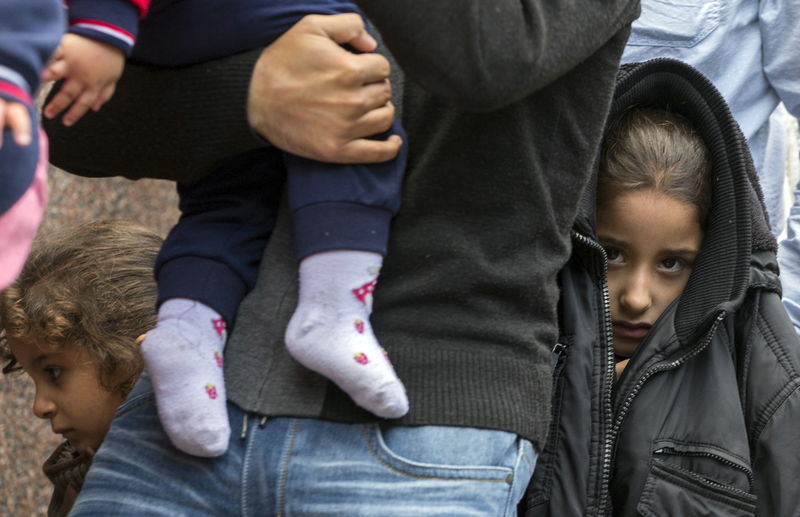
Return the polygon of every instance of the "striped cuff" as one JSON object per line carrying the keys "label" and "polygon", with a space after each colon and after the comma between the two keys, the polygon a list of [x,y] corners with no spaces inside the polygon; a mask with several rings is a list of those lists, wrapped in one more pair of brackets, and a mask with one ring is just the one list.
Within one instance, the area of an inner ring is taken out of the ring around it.
{"label": "striped cuff", "polygon": [[128,0],[72,0],[69,5],[69,32],[93,39],[119,48],[126,56],[130,55],[133,48],[138,30],[139,9]]}
{"label": "striped cuff", "polygon": [[131,33],[113,25],[97,20],[83,19],[71,20],[69,32],[83,36],[118,47],[126,56],[129,56],[133,48],[135,41],[135,36]]}
{"label": "striped cuff", "polygon": [[25,80],[21,75],[7,67],[0,66],[0,97],[9,101],[23,103],[27,105],[32,105],[32,98],[27,88]]}

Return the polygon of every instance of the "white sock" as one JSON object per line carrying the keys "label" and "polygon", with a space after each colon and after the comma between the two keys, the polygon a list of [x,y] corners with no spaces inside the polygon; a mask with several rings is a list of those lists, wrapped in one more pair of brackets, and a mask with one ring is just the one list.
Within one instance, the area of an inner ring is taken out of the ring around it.
{"label": "white sock", "polygon": [[226,398],[222,365],[226,333],[224,319],[212,309],[197,301],[177,298],[165,301],[159,309],[157,326],[147,333],[141,347],[146,369],[151,377],[154,388],[159,416],[163,427],[173,444],[179,449],[189,454],[204,457],[220,456],[226,451],[230,432],[226,404]]}
{"label": "white sock", "polygon": [[373,289],[382,261],[380,253],[339,250],[314,254],[301,261],[299,270],[300,284],[298,305],[287,328],[285,341],[289,352],[295,360],[333,381],[360,406],[383,418],[399,418],[408,412],[408,403],[404,386],[398,378],[385,352],[376,340],[369,322]]}

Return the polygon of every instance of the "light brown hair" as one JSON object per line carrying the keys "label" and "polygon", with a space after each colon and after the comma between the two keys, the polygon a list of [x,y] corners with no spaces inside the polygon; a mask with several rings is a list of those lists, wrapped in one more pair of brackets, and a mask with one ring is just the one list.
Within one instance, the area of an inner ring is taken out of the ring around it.
{"label": "light brown hair", "polygon": [[25,339],[57,348],[67,343],[77,345],[86,351],[97,361],[101,385],[110,391],[126,395],[142,371],[143,364],[135,338],[155,326],[156,284],[153,275],[154,263],[161,244],[161,238],[143,227],[122,221],[105,221],[90,223],[42,235],[35,240],[28,259],[18,279],[0,295],[0,357],[11,362],[3,369],[4,373],[13,370],[15,361],[6,339]]}
{"label": "light brown hair", "polygon": [[711,203],[711,160],[709,151],[701,136],[688,120],[682,116],[663,109],[632,108],[612,128],[604,143],[598,181],[598,204],[600,205],[626,190],[651,189],[697,207],[700,215],[700,223],[704,226]]}

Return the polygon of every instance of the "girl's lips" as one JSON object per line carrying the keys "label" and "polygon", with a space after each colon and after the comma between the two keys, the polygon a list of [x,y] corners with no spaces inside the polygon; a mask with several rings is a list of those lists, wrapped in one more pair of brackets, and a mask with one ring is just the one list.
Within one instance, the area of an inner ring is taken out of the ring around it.
{"label": "girl's lips", "polygon": [[70,428],[64,428],[62,429],[56,429],[52,431],[56,434],[60,434],[65,439],[69,439],[72,434],[74,434],[74,429]]}
{"label": "girl's lips", "polygon": [[647,323],[636,323],[624,321],[613,321],[613,328],[614,332],[619,338],[623,338],[640,340],[644,338],[652,326]]}

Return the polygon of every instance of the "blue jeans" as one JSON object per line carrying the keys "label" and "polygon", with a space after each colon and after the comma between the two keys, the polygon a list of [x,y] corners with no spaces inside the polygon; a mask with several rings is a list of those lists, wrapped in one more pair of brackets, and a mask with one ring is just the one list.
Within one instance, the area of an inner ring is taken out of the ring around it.
{"label": "blue jeans", "polygon": [[160,427],[149,378],[143,377],[119,412],[96,457],[71,516],[290,516],[459,516],[513,516],[534,470],[536,454],[530,442],[508,432],[456,427],[403,427],[386,424],[347,424],[304,418],[258,418],[229,403],[228,408],[232,433],[228,452],[220,458],[200,458],[187,455],[174,448]]}

